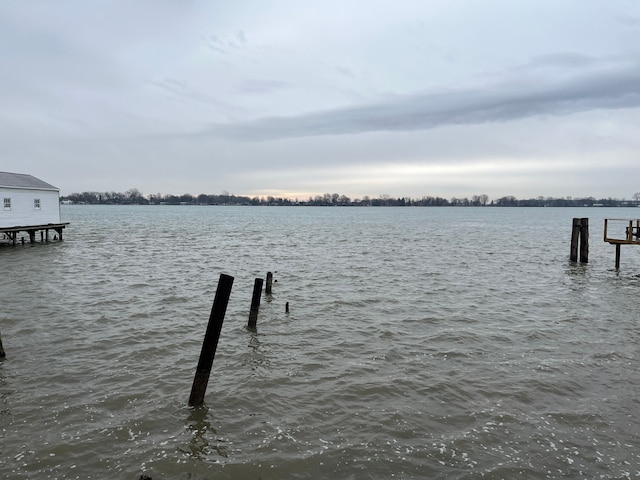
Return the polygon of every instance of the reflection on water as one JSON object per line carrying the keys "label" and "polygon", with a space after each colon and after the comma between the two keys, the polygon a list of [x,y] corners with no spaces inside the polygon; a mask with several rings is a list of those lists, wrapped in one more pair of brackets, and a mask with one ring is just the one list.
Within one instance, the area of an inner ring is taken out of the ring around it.
{"label": "reflection on water", "polygon": [[209,412],[207,407],[198,407],[191,409],[189,417],[187,421],[188,432],[190,439],[187,448],[183,449],[178,446],[178,451],[188,455],[197,460],[203,460],[209,457],[212,449],[218,454],[223,457],[227,457],[228,453],[223,441],[218,438],[215,430],[211,425],[208,419]]}

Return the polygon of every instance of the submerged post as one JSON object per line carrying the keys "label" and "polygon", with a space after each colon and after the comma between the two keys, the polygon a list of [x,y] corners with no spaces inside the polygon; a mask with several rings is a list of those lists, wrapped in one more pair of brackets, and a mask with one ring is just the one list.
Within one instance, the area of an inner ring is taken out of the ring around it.
{"label": "submerged post", "polygon": [[229,299],[234,278],[221,273],[215,296],[196,371],[189,400],[189,406],[201,406],[204,402],[204,398],[221,330]]}
{"label": "submerged post", "polygon": [[584,263],[588,263],[589,249],[589,218],[581,218],[580,239],[580,262]]}
{"label": "submerged post", "polygon": [[615,269],[618,270],[619,270],[620,266],[620,257],[621,245],[620,243],[616,243],[615,246],[616,246],[615,259]]}
{"label": "submerged post", "polygon": [[6,356],[6,354],[3,347],[1,333],[0,334],[0,360],[4,359]]}
{"label": "submerged post", "polygon": [[272,272],[267,272],[266,279],[266,281],[265,294],[270,295],[272,294],[272,284],[273,276]]}
{"label": "submerged post", "polygon": [[249,328],[255,328],[256,326],[260,303],[262,290],[263,280],[262,278],[256,278],[254,282],[254,286],[252,299],[249,318],[248,325]]}

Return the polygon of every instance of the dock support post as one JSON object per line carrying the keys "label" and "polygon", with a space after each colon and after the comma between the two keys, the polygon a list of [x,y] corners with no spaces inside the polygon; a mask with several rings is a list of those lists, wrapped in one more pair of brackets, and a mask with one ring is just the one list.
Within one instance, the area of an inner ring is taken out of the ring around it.
{"label": "dock support post", "polygon": [[221,330],[233,283],[234,278],[225,274],[221,274],[217,288],[200,356],[193,383],[189,400],[189,405],[198,407],[204,403],[204,398]]}
{"label": "dock support post", "polygon": [[256,278],[254,282],[254,286],[252,299],[249,318],[248,325],[249,328],[256,328],[257,320],[259,309],[261,297],[262,290],[263,280],[262,278]]}
{"label": "dock support post", "polygon": [[620,266],[620,260],[621,244],[617,243],[616,242],[615,265],[615,269],[618,270],[619,270]]}
{"label": "dock support post", "polygon": [[266,279],[265,295],[271,295],[272,293],[272,282],[273,276],[272,272],[267,272]]}
{"label": "dock support post", "polygon": [[581,218],[580,239],[580,262],[584,263],[588,263],[589,249],[589,218]]}

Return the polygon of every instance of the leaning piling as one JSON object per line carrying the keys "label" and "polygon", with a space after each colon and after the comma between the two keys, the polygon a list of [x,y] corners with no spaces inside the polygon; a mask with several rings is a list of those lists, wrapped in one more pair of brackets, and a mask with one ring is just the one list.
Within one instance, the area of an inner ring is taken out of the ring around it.
{"label": "leaning piling", "polygon": [[215,296],[198,364],[194,378],[188,405],[197,407],[203,404],[207,386],[225,314],[233,283],[234,278],[225,274],[221,274]]}
{"label": "leaning piling", "polygon": [[263,282],[263,278],[256,278],[254,282],[254,286],[248,324],[248,328],[256,329],[256,327],[259,309],[261,299],[261,295]]}

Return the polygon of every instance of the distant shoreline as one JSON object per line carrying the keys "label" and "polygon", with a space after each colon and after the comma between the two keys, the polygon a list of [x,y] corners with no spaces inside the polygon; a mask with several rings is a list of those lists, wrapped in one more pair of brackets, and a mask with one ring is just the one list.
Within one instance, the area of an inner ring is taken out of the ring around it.
{"label": "distant shoreline", "polygon": [[461,198],[455,197],[448,199],[437,196],[424,196],[418,199],[382,195],[377,198],[366,197],[353,199],[336,193],[320,195],[303,200],[269,196],[237,196],[229,193],[217,194],[201,194],[196,196],[185,194],[180,196],[169,194],[155,194],[143,195],[136,189],[131,189],[126,192],[83,192],[60,197],[61,204],[139,205],[225,205],[250,206],[403,206],[501,207],[640,207],[640,193],[633,194],[633,200],[606,198],[608,199],[597,199],[593,197],[539,197],[527,199],[519,199],[513,196],[505,196],[490,200],[488,195],[484,194]]}

